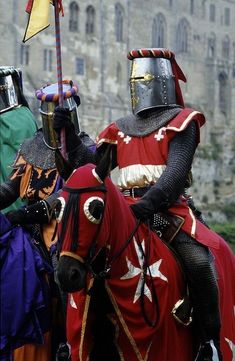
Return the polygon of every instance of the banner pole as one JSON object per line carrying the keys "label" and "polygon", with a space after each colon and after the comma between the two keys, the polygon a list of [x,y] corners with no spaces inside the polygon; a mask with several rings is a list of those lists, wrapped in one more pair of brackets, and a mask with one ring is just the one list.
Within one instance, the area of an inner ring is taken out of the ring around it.
{"label": "banner pole", "polygon": [[[57,73],[58,86],[59,102],[59,106],[63,107],[63,102],[64,104],[63,97],[62,68],[61,44],[60,25],[59,10],[58,1],[60,0],[54,0],[54,8],[55,24],[55,28],[56,48],[56,53]],[[66,157],[66,148],[65,131],[63,128],[60,135],[61,149],[62,156],[63,155],[65,159]]]}

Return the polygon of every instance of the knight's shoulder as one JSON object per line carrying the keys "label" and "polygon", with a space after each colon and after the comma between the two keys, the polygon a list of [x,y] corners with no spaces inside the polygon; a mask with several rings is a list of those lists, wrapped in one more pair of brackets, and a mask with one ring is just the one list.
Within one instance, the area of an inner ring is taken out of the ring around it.
{"label": "knight's shoulder", "polygon": [[32,137],[28,138],[25,139],[22,143],[19,150],[20,153],[24,152],[24,151],[29,149],[30,147],[36,143],[42,142],[43,144],[43,134],[41,129],[40,129],[36,131]]}
{"label": "knight's shoulder", "polygon": [[116,122],[113,122],[109,124],[100,132],[99,137],[99,138],[103,136],[101,135],[107,134],[105,135],[109,134],[111,135],[111,134],[113,135],[117,133],[118,131],[119,130],[117,125]]}

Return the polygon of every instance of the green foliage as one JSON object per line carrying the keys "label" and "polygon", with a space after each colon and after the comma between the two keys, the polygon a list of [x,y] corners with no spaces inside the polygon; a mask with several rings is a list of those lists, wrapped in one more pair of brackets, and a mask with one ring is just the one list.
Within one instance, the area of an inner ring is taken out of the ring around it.
{"label": "green foliage", "polygon": [[202,146],[201,145],[197,152],[198,157],[204,159],[209,159],[213,158],[211,156],[211,147],[206,145]]}
{"label": "green foliage", "polygon": [[231,223],[227,223],[223,224],[221,223],[217,224],[213,223],[214,224],[210,224],[211,229],[212,229],[217,233],[221,235],[228,243],[232,249],[235,254],[235,224]]}
{"label": "green foliage", "polygon": [[225,205],[222,210],[224,214],[225,214],[229,221],[234,221],[235,219],[235,203],[231,203],[226,205]]}
{"label": "green foliage", "polygon": [[222,153],[222,145],[217,141],[215,137],[212,137],[210,145],[208,145],[200,146],[200,147],[197,152],[198,157],[203,159],[214,160],[216,161],[219,160]]}

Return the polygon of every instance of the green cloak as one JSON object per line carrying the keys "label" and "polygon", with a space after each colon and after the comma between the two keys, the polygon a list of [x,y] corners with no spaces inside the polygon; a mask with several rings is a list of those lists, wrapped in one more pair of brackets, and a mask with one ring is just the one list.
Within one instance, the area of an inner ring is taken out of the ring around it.
{"label": "green cloak", "polygon": [[[21,144],[25,139],[33,136],[37,129],[37,125],[36,120],[32,112],[25,106],[21,106],[0,114],[0,183],[4,182],[12,171],[12,165],[19,149]],[[4,209],[4,213],[7,211],[19,208],[23,204],[21,200],[18,200],[8,208]]]}

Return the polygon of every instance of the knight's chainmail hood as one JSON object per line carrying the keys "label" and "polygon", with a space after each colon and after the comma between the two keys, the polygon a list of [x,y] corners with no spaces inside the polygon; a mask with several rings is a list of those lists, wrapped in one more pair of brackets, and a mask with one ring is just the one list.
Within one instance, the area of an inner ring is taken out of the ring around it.
{"label": "knight's chainmail hood", "polygon": [[20,149],[20,153],[26,161],[34,166],[42,169],[45,170],[56,168],[55,159],[55,151],[47,147],[43,139],[43,134],[42,130],[39,130],[35,135],[35,136],[24,141]]}
{"label": "knight's chainmail hood", "polygon": [[176,106],[175,107],[167,108],[161,109],[163,108],[155,108],[151,110],[146,111],[140,114],[136,115],[131,114],[117,120],[116,123],[119,129],[126,135],[140,137],[145,136],[157,130],[168,123],[171,119],[175,117],[183,108]]}

